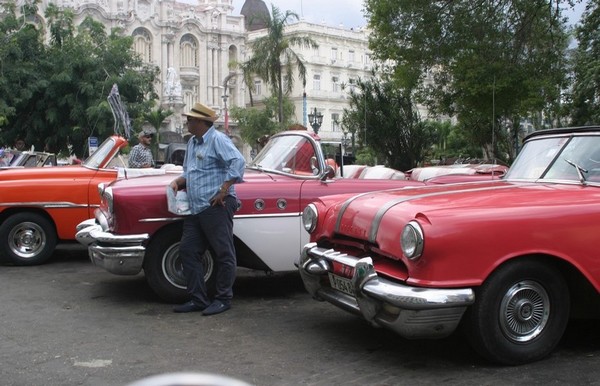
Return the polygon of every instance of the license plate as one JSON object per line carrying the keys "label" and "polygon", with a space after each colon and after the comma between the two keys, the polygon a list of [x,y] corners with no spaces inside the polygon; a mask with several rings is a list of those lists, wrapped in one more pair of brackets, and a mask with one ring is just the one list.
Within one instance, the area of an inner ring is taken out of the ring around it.
{"label": "license plate", "polygon": [[333,288],[354,297],[355,295],[351,280],[333,274],[329,273],[328,274],[331,286]]}

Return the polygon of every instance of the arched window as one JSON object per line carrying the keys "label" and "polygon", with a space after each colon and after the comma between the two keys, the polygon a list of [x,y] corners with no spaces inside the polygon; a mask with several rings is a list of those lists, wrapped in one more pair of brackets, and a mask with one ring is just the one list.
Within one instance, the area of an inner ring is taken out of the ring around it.
{"label": "arched window", "polygon": [[229,48],[228,52],[229,54],[229,62],[237,62],[238,60],[238,51],[236,46],[235,45],[231,45]]}
{"label": "arched window", "polygon": [[180,65],[183,67],[198,67],[198,43],[195,37],[190,34],[186,34],[181,38],[180,45]]}
{"label": "arched window", "polygon": [[134,43],[134,48],[135,52],[141,56],[142,60],[150,64],[152,60],[152,38],[150,32],[144,28],[140,27],[135,29],[133,33]]}

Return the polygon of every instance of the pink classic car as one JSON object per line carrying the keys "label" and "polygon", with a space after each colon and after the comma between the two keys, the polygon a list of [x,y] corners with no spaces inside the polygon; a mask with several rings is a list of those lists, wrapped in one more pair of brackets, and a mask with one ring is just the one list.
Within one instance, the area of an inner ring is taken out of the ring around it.
{"label": "pink classic car", "polygon": [[411,189],[389,189],[383,191],[321,198],[310,204],[303,212],[304,227],[311,235],[311,242],[306,245],[297,264],[306,289],[315,299],[325,301],[364,318],[373,325],[387,328],[407,338],[439,338],[448,336],[461,326],[474,349],[491,361],[506,364],[521,364],[541,359],[550,354],[561,338],[571,316],[598,316],[600,283],[600,250],[597,245],[600,232],[600,126],[538,131],[528,136],[518,157],[502,180],[464,184],[434,185]]}

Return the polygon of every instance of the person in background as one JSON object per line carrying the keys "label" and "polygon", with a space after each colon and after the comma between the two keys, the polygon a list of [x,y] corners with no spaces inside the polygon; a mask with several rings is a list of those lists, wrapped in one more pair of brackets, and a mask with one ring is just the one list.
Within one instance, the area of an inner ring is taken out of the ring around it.
{"label": "person in background", "polygon": [[[245,165],[245,160],[228,136],[216,129],[213,124],[217,117],[215,111],[200,103],[196,103],[189,113],[184,114],[187,118],[188,131],[193,135],[188,142],[183,167],[183,174],[171,182],[169,186],[175,191],[186,189],[191,214],[184,217],[183,229],[179,251],[185,276],[187,281],[187,290],[191,297],[190,301],[174,308],[174,312],[184,313],[200,311],[205,315],[214,315],[230,309],[237,264],[233,236],[233,217],[238,205],[234,184],[242,182]],[[213,255],[215,270],[216,285],[214,298],[209,298],[205,278],[205,268],[202,262],[202,256],[209,248]]]}
{"label": "person in background", "polygon": [[25,151],[26,149],[26,144],[24,140],[20,138],[16,139],[14,146],[15,149],[21,151]]}
{"label": "person in background", "polygon": [[138,137],[139,143],[133,147],[129,155],[128,168],[147,168],[154,167],[154,161],[151,149],[150,148],[151,142],[154,135],[151,131],[143,130],[138,133]]}

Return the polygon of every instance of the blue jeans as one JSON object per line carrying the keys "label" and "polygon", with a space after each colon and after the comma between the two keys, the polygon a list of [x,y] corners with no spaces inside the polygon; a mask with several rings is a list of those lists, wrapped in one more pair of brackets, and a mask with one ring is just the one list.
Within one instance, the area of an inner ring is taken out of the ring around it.
{"label": "blue jeans", "polygon": [[211,303],[204,278],[205,268],[202,263],[202,256],[208,248],[213,253],[216,283],[215,298],[225,303],[229,304],[233,296],[233,284],[235,280],[236,268],[236,258],[233,237],[233,216],[237,208],[237,199],[232,196],[226,196],[224,206],[211,206],[198,214],[186,216],[183,223],[183,231],[179,251],[182,261],[183,271],[187,281],[187,290],[195,304],[205,307]]}

